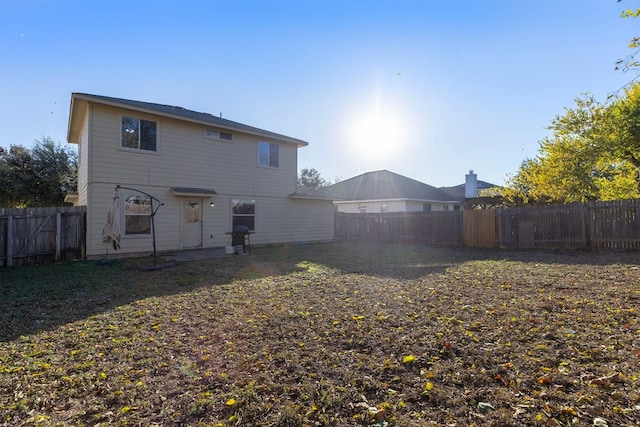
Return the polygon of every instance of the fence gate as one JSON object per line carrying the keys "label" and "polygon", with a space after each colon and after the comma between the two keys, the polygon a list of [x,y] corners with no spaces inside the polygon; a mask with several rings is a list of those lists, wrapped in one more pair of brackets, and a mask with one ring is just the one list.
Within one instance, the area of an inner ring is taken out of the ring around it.
{"label": "fence gate", "polygon": [[467,210],[463,211],[463,233],[462,237],[463,245],[467,247],[488,248],[496,247],[495,213],[495,209],[482,209],[480,210]]}

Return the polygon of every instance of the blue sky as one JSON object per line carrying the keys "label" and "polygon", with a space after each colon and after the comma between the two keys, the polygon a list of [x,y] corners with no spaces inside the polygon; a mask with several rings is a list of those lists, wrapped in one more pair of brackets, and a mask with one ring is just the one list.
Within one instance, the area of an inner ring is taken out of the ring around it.
{"label": "blue sky", "polygon": [[0,146],[29,145],[45,134],[65,143],[71,92],[81,92],[168,104],[213,114],[308,141],[310,145],[299,150],[299,168],[314,167],[329,180],[344,179],[372,170],[385,169],[440,187],[461,184],[470,168],[483,180],[502,185],[508,174],[514,174],[523,160],[534,156],[552,118],[572,106],[576,97],[588,91],[602,101],[635,76],[614,70],[616,60],[632,52],[626,47],[632,37],[640,34],[640,21],[620,19],[620,11],[639,6],[627,0],[465,0],[430,1],[292,0],[164,1],[0,0]]}

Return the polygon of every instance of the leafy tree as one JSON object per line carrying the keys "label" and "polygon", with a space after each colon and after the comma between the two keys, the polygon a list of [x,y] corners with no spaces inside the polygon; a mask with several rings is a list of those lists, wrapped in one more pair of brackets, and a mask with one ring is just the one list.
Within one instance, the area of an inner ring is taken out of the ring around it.
{"label": "leafy tree", "polygon": [[330,182],[322,177],[319,171],[314,168],[304,168],[300,171],[300,175],[298,178],[298,185],[299,185],[311,188],[319,188],[324,187],[330,185]]}
{"label": "leafy tree", "polygon": [[633,198],[640,194],[638,168],[640,164],[640,87],[634,85],[620,98],[605,104],[598,103],[591,95],[576,99],[576,107],[565,111],[564,115],[555,117],[549,127],[553,135],[542,140],[536,158],[525,160],[515,176],[510,177],[502,193],[506,202],[511,205],[550,203],[564,203]]}
{"label": "leafy tree", "polygon": [[2,184],[0,188],[0,207],[60,206],[64,204],[64,198],[67,193],[76,191],[77,185],[77,157],[74,151],[68,148],[64,148],[50,137],[43,137],[30,149],[20,145],[13,145],[6,149],[0,149],[0,180]]}
{"label": "leafy tree", "polygon": [[638,177],[638,188],[640,188],[640,84],[634,84],[630,88],[625,90],[625,96],[617,99],[609,109],[608,124],[609,131],[607,144],[608,143],[614,155],[629,162],[637,169]]}

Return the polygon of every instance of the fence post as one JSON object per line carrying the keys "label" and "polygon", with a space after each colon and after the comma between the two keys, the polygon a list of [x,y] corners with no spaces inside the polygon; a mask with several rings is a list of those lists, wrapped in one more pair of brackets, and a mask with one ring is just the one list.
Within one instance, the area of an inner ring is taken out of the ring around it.
{"label": "fence post", "polygon": [[7,220],[7,236],[6,259],[6,266],[8,267],[12,266],[13,262],[12,256],[13,248],[13,213],[9,213]]}
{"label": "fence post", "polygon": [[62,223],[61,219],[62,217],[62,213],[58,211],[56,214],[56,224],[55,247],[55,262],[59,262],[61,258],[61,227]]}
{"label": "fence post", "polygon": [[587,249],[592,249],[591,233],[592,225],[591,204],[586,204],[584,212],[584,221],[585,231],[584,229],[585,237],[585,245]]}

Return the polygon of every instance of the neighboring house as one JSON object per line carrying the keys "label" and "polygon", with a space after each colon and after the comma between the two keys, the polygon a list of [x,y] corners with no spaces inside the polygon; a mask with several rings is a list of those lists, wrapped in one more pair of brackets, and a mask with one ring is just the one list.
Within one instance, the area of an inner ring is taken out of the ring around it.
{"label": "neighboring house", "polygon": [[88,257],[97,257],[112,251],[103,241],[102,231],[115,190],[119,185],[121,236],[119,254],[147,254],[153,250],[151,226],[151,201],[148,195],[158,198],[153,203],[157,251],[164,251],[227,246],[233,226],[241,225],[256,233],[251,235],[251,244],[326,241],[333,240],[333,207],[331,197],[325,193],[297,188],[297,150],[309,144],[304,141],[180,107],[79,93],[72,93],[67,141],[78,145],[78,194],[68,197],[74,204],[87,206],[86,252]]}
{"label": "neighboring house", "polygon": [[465,201],[463,208],[468,209],[483,207],[488,207],[500,205],[502,201],[499,190],[500,186],[477,179],[477,175],[471,169],[465,177],[465,183],[456,186],[448,187],[442,187],[440,188],[454,197],[458,198],[463,197]]}
{"label": "neighboring house", "polygon": [[334,204],[338,212],[353,213],[359,213],[370,212],[374,213],[385,212],[418,212],[460,210],[464,197],[453,196],[443,190],[401,175],[385,170],[380,170],[359,175],[324,188],[323,190],[335,195],[336,199]]}
{"label": "neighboring house", "polygon": [[[468,199],[479,197],[480,194],[484,192],[489,192],[493,189],[499,188],[499,186],[477,179],[477,175],[471,169],[465,177],[465,183],[456,186],[448,187],[441,187],[441,189],[456,197],[462,197]],[[497,194],[486,194],[489,195],[498,195]]]}

